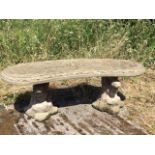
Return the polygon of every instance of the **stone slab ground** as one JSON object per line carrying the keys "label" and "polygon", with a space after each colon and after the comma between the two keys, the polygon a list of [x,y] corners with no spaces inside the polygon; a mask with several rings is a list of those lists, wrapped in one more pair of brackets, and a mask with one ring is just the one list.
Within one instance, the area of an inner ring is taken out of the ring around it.
{"label": "stone slab ground", "polygon": [[92,108],[91,105],[87,104],[80,104],[78,105],[77,105],[65,107],[60,108],[60,112],[56,115],[51,116],[49,119],[43,122],[38,122],[33,119],[28,118],[28,116],[24,114],[21,114],[14,110],[9,109],[8,111],[1,111],[0,116],[0,134],[6,134],[37,135],[39,134],[44,135],[80,135],[115,135],[144,135],[148,133],[143,128],[132,122],[128,120],[125,120],[115,116],[108,114],[109,113],[100,112]]}

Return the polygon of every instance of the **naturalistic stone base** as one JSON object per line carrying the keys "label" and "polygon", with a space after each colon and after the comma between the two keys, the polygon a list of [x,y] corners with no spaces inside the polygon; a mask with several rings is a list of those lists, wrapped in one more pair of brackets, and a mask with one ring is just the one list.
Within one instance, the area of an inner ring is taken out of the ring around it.
{"label": "naturalistic stone base", "polygon": [[92,106],[96,109],[100,111],[108,112],[112,114],[117,114],[118,116],[120,112],[121,114],[119,115],[124,115],[124,111],[127,111],[125,107],[124,108],[124,103],[121,98],[118,94],[118,89],[121,85],[121,84],[118,79],[117,77],[102,77],[102,92],[101,96],[97,101],[92,104]]}
{"label": "naturalistic stone base", "polygon": [[[15,121],[15,127],[18,132],[18,134],[23,135],[56,135],[143,135],[148,134],[144,128],[136,123],[131,121],[131,120],[118,117],[115,117],[115,115],[110,115],[109,113],[103,112],[102,113],[97,110],[93,108],[88,104],[79,104],[72,106],[60,107],[59,110],[60,111],[58,114],[54,115],[47,120],[42,122],[35,121],[34,119],[30,119],[25,115],[21,115],[20,119],[17,121]],[[1,114],[0,112],[0,120],[3,120],[3,125],[0,121],[0,132],[1,130],[1,126],[4,130],[3,130],[6,134],[6,129],[3,127],[7,126],[8,122],[9,122],[8,117],[13,118],[12,114],[11,112],[11,116],[7,113],[3,114],[3,117]]]}
{"label": "naturalistic stone base", "polygon": [[31,117],[38,121],[43,121],[47,119],[52,115],[57,113],[58,112],[58,108],[54,106],[53,106],[51,102],[47,102],[46,101],[36,104],[34,104],[30,109],[26,111],[26,114]]}
{"label": "naturalistic stone base", "polygon": [[54,106],[53,106],[52,102],[48,102],[47,100],[48,94],[48,89],[49,83],[44,83],[46,84],[42,84],[34,85],[33,87],[33,91],[31,99],[30,104],[27,109],[26,113],[28,116],[33,118],[38,121],[43,121],[47,119],[53,114],[54,114],[58,112],[58,108]]}

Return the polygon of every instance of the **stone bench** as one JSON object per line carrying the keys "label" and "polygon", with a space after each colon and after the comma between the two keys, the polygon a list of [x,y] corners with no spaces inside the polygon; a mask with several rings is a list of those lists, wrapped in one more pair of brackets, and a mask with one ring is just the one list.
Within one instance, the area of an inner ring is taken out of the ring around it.
{"label": "stone bench", "polygon": [[57,60],[37,62],[19,64],[9,67],[5,69],[1,72],[1,79],[11,84],[20,85],[25,85],[29,84],[33,85],[33,90],[30,103],[26,110],[26,114],[36,120],[41,121],[47,119],[49,116],[58,112],[58,108],[54,106],[52,102],[47,101],[48,91],[49,82],[53,82],[59,80],[65,80],[81,78],[94,77],[101,77],[102,87],[102,93],[99,99],[91,105],[97,110],[109,112],[113,114],[119,114],[124,107],[124,103],[121,97],[118,93],[118,89],[121,85],[117,77],[122,77],[137,76],[142,74],[145,72],[145,68],[139,63],[128,60],[106,59],[70,59],[68,60]]}

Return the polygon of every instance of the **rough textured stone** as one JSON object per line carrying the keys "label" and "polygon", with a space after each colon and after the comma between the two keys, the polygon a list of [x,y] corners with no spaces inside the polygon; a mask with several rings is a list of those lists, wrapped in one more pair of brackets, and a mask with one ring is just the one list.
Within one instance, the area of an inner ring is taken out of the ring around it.
{"label": "rough textured stone", "polygon": [[101,111],[104,111],[109,112],[113,114],[117,114],[121,111],[120,110],[124,105],[124,104],[121,98],[118,94],[118,89],[121,85],[117,77],[105,77],[107,78],[102,78],[102,94],[100,98],[95,102],[91,105],[96,109],[97,109]]}
{"label": "rough textured stone", "polygon": [[40,105],[40,103],[32,105],[32,108],[34,111],[39,113],[40,112],[45,112],[50,111],[48,110],[52,107],[50,106],[53,106],[51,102],[44,101],[44,103],[43,101]]}
{"label": "rough textured stone", "polygon": [[71,59],[67,60],[57,60],[38,62],[26,63],[20,64],[13,66],[11,66],[7,68],[1,72],[1,78],[7,82],[13,84],[37,84],[49,82],[57,80],[61,80],[90,77],[106,77],[111,76],[115,77],[124,76],[136,76],[141,74],[145,71],[144,67],[140,64],[129,60],[107,59]]}
{"label": "rough textured stone", "polygon": [[33,90],[30,103],[26,110],[26,114],[31,117],[35,119],[35,120],[42,121],[46,120],[49,116],[58,112],[58,108],[54,106],[53,106],[52,102],[48,102],[47,100],[48,96],[48,88],[49,84],[47,83],[43,84],[41,84],[35,85],[33,86]]}
{"label": "rough textured stone", "polygon": [[17,128],[19,134],[34,134],[32,135],[40,134],[51,135],[49,134],[60,135],[131,135],[148,134],[145,130],[145,129],[136,124],[135,123],[123,118],[118,117],[105,112],[101,112],[91,107],[91,105],[87,104],[80,104],[76,105],[67,107],[62,107],[59,109],[60,111],[57,115],[53,115],[46,120],[41,122],[35,121],[34,119],[30,119],[25,115],[19,119],[19,120],[16,124],[16,130]]}
{"label": "rough textured stone", "polygon": [[45,102],[33,105],[31,108],[26,111],[26,113],[28,116],[33,118],[38,121],[43,121],[47,119],[50,115],[55,114],[58,112],[58,108],[54,106],[49,102],[46,102],[45,100]]}
{"label": "rough textured stone", "polygon": [[57,107],[53,107],[51,108],[46,112],[39,112],[34,114],[34,119],[37,121],[44,121],[50,117],[52,115],[58,112],[58,108]]}

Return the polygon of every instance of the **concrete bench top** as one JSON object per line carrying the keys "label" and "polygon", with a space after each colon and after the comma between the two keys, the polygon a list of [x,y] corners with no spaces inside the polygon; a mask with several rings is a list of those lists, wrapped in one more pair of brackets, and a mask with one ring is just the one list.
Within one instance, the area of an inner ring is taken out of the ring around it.
{"label": "concrete bench top", "polygon": [[140,64],[139,63],[128,60],[108,59],[70,59],[66,60],[58,60],[44,61],[28,63],[16,64],[18,65],[11,66],[5,69],[1,72],[1,79],[11,84],[25,85],[26,84],[39,84],[58,80],[62,80],[79,78],[92,77],[115,77],[132,76],[136,76],[141,74],[145,71],[144,67]]}

